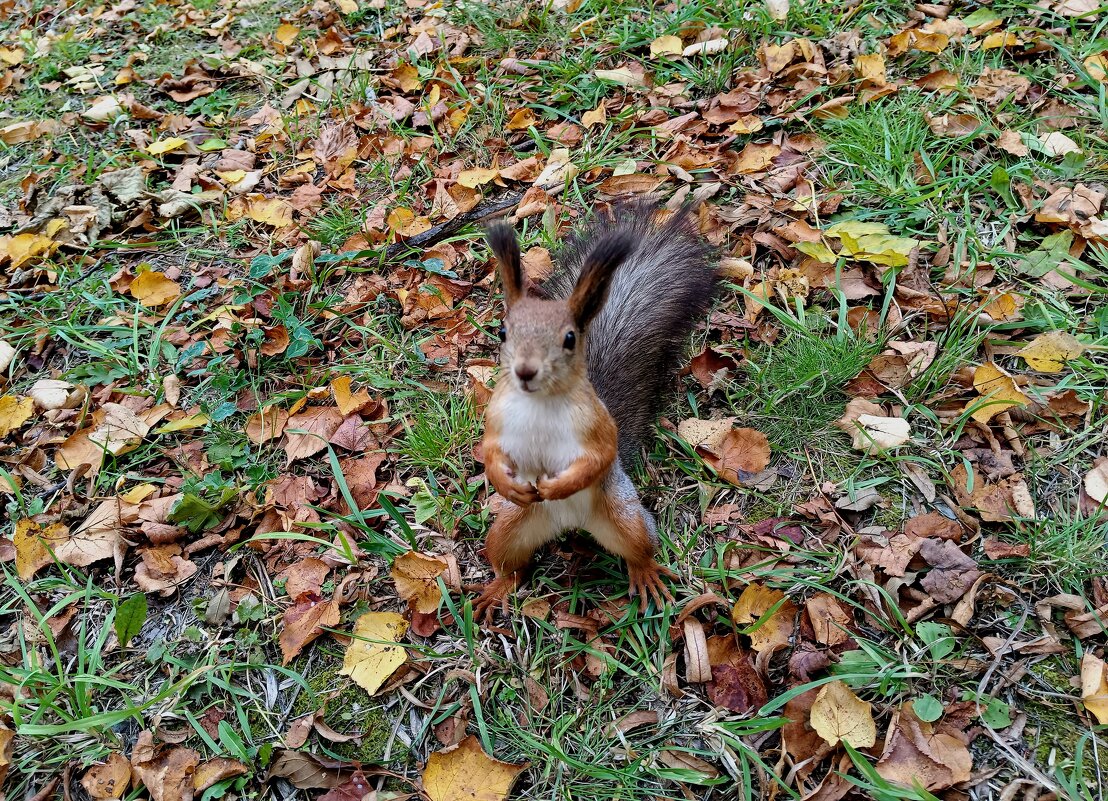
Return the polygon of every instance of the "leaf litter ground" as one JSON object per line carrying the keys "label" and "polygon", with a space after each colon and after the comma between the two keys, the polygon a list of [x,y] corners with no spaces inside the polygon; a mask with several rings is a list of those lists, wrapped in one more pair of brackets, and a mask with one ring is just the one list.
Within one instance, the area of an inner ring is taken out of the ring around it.
{"label": "leaf litter ground", "polygon": [[[1108,691],[1105,657],[1108,344],[1104,12],[1095,2],[891,3],[640,4],[583,0],[507,3],[339,0],[300,6],[269,0],[96,4],[11,1],[0,6],[0,372],[0,488],[5,506],[0,683],[0,772],[12,797],[153,798],[524,798],[1099,799]],[[659,518],[676,601],[663,610],[628,600],[622,566],[574,535],[544,554],[509,616],[487,630],[474,624],[463,587],[489,578],[480,550],[491,496],[475,446],[494,375],[499,299],[478,221],[508,214],[522,231],[530,274],[549,274],[562,235],[598,205],[652,192],[670,207],[697,201],[700,232],[720,249],[725,284],[636,479]]]}

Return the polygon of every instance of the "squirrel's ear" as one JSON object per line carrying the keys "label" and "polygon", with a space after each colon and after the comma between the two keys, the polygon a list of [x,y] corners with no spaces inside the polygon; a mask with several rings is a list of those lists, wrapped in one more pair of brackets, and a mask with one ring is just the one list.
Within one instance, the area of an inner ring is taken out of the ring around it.
{"label": "squirrel's ear", "polygon": [[506,223],[498,223],[489,227],[486,233],[486,240],[498,263],[500,275],[504,290],[506,303],[510,307],[525,294],[525,277],[522,270],[520,249],[514,229]]}
{"label": "squirrel's ear", "polygon": [[631,253],[635,245],[634,239],[625,231],[617,231],[601,237],[593,246],[585,259],[576,285],[568,303],[576,325],[580,330],[584,330],[604,305],[616,269]]}

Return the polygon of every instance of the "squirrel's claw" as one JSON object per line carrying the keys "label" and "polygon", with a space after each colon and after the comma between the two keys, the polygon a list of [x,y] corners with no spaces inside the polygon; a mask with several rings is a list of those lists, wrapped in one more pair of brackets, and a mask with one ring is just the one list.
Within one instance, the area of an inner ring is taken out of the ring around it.
{"label": "squirrel's claw", "polygon": [[480,619],[485,626],[491,625],[498,605],[505,615],[509,614],[508,596],[517,586],[518,582],[514,575],[496,578],[484,585],[479,596],[473,603],[474,619]]}
{"label": "squirrel's claw", "polygon": [[672,603],[674,599],[669,589],[661,580],[662,575],[672,578],[676,578],[675,574],[669,569],[652,562],[646,567],[629,567],[629,584],[630,594],[638,596],[645,603],[648,597],[653,600],[658,609],[662,609],[666,601]]}
{"label": "squirrel's claw", "polygon": [[518,506],[523,507],[542,501],[542,497],[537,487],[532,484],[512,481],[513,482],[506,486],[501,494],[508,500]]}

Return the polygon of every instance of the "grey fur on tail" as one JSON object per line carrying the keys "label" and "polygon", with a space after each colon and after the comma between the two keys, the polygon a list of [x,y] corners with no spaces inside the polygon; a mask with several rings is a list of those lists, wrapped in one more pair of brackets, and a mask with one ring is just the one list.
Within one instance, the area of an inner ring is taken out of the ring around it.
{"label": "grey fur on tail", "polygon": [[712,302],[718,274],[714,251],[697,231],[691,208],[684,207],[660,224],[656,223],[659,205],[651,200],[621,204],[567,239],[559,261],[561,269],[543,286],[553,297],[568,298],[595,243],[629,235],[636,242],[627,259],[617,267],[603,307],[589,327],[586,340],[589,378],[599,396],[615,419],[619,430],[619,454],[626,465],[634,460],[648,438],[692,328],[707,314]]}

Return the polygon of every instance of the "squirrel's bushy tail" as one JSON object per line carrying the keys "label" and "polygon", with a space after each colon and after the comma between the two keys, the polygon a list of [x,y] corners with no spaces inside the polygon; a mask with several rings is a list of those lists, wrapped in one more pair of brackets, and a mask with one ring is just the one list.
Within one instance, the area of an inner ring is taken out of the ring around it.
{"label": "squirrel's bushy tail", "polygon": [[650,434],[667,387],[685,347],[688,335],[710,308],[717,277],[717,267],[712,249],[696,230],[695,217],[687,206],[662,221],[659,205],[651,200],[621,204],[567,240],[560,261],[560,269],[544,288],[556,297],[568,298],[593,244],[613,233],[627,233],[637,242],[629,257],[616,270],[606,302],[589,327],[587,339],[588,375],[597,393],[615,419],[618,427],[620,456],[626,463],[634,458]]}

